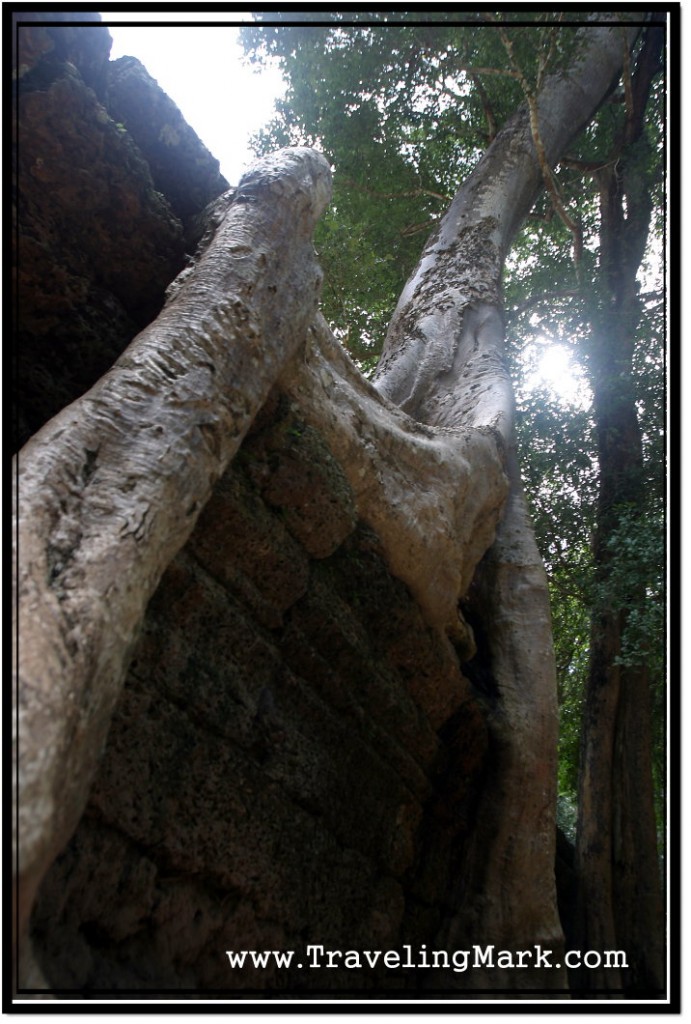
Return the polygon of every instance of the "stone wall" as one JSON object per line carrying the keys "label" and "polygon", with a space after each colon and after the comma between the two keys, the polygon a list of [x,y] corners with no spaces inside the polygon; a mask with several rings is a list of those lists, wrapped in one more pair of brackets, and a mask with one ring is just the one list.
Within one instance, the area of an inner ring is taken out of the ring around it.
{"label": "stone wall", "polygon": [[406,587],[386,570],[376,535],[356,519],[349,485],[323,441],[284,396],[274,393],[152,600],[86,814],[73,839],[45,880],[33,919],[34,950],[46,978],[56,989],[243,991],[392,990],[434,984],[434,976],[422,970],[230,969],[225,950],[296,950],[295,964],[303,962],[307,943],[343,950],[400,950],[405,943],[432,948],[452,878],[457,880],[487,754],[483,715],[458,672],[459,705],[445,722],[439,720],[435,691],[448,688],[448,653],[423,620]]}
{"label": "stone wall", "polygon": [[[107,28],[98,22],[80,27],[51,24],[62,19],[93,18],[93,13],[29,12],[16,15],[15,36],[17,42],[13,104],[15,195],[13,243],[15,276],[15,391],[14,444],[18,448],[54,414],[86,391],[112,364],[135,334],[158,314],[167,284],[182,268],[198,237],[195,218],[209,202],[229,187],[218,165],[169,99],[137,60],[108,61],[111,41]],[[150,133],[148,146],[141,131],[142,110],[146,111]]]}

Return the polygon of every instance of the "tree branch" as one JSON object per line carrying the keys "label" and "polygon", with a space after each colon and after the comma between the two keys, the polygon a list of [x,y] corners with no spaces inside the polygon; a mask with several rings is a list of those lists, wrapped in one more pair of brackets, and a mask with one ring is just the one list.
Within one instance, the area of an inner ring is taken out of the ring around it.
{"label": "tree branch", "polygon": [[560,159],[559,163],[564,167],[569,169],[574,170],[583,175],[595,174],[604,169],[617,162],[618,156],[611,157],[604,161],[587,161],[566,156]]}
{"label": "tree branch", "polygon": [[429,231],[431,227],[438,223],[438,219],[429,219],[424,221],[415,223],[400,230],[401,237],[410,237],[425,231]]}
{"label": "tree branch", "polygon": [[479,75],[489,75],[519,79],[520,73],[514,69],[506,69],[487,66],[465,65],[458,65],[455,70],[465,72],[470,76]]}
{"label": "tree branch", "polygon": [[351,178],[343,178],[344,184],[375,198],[385,199],[416,198],[422,196],[428,196],[447,203],[451,201],[452,197],[447,195],[441,194],[430,189],[420,188],[398,192],[382,192],[363,185]]}
{"label": "tree branch", "polygon": [[497,123],[486,91],[477,74],[471,72],[470,77],[476,89],[487,121],[488,129],[488,144],[490,144],[496,136],[497,132]]}

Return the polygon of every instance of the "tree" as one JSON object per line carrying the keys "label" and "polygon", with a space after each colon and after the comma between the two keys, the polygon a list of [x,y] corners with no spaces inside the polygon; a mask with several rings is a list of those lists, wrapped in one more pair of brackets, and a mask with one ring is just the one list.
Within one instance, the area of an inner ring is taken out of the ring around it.
{"label": "tree", "polygon": [[648,659],[644,649],[624,652],[625,636],[630,619],[645,602],[645,579],[618,580],[619,595],[612,594],[611,580],[624,560],[616,555],[627,542],[640,551],[636,538],[646,504],[642,439],[633,380],[635,336],[642,309],[637,278],[649,233],[654,175],[644,131],[645,112],[653,80],[661,68],[662,32],[648,31],[633,73],[627,74],[627,117],[606,163],[594,172],[600,207],[600,292],[590,306],[590,365],[600,472],[594,551],[597,584],[601,588],[593,613],[589,678],[584,711],[580,776],[577,866],[580,887],[580,938],[583,948],[602,948],[614,941],[631,952],[626,986],[630,991],[662,989],[664,973],[664,917],[657,852],[652,763],[652,708]]}
{"label": "tree", "polygon": [[[576,35],[567,70],[543,75],[538,88],[498,132],[431,237],[394,313],[373,390],[336,346],[324,322],[315,313],[317,275],[309,252],[310,231],[327,198],[326,163],[307,151],[290,151],[264,163],[243,179],[212,242],[159,316],[96,387],[37,434],[19,456],[19,615],[24,641],[20,648],[20,791],[33,816],[19,820],[20,922],[25,924],[40,876],[78,819],[134,634],[163,569],[185,538],[274,380],[279,377],[324,434],[352,483],[362,517],[379,531],[392,570],[410,585],[431,624],[448,638],[448,657],[458,659],[485,699],[496,756],[473,835],[468,888],[456,894],[443,930],[449,945],[464,936],[519,950],[538,941],[556,950],[562,945],[552,874],[556,767],[556,698],[546,579],[525,507],[516,460],[511,383],[505,366],[500,274],[512,239],[542,185],[546,162],[553,163],[606,96],[639,30],[618,24],[587,28]],[[563,986],[563,973],[536,968],[509,976],[509,984]],[[296,358],[301,341],[309,336],[309,358]],[[45,751],[37,750],[35,736],[51,734]],[[324,388],[338,396],[324,407]]]}
{"label": "tree", "polygon": [[[655,582],[661,562],[661,526],[641,531],[643,504],[659,524],[660,486],[642,486],[643,458],[632,372],[636,326],[643,310],[636,278],[643,257],[656,186],[661,181],[659,127],[664,119],[657,112],[643,131],[653,83],[659,74],[663,32],[651,27],[641,36],[634,54],[625,58],[623,84],[574,147],[566,149],[555,177],[540,132],[533,133],[546,187],[517,250],[527,261],[526,273],[517,254],[506,288],[517,311],[532,314],[539,327],[568,318],[594,391],[593,424],[574,418],[568,427],[575,451],[567,450],[563,425],[558,448],[554,443],[556,421],[542,400],[525,435],[533,497],[546,504],[541,535],[549,563],[558,636],[566,655],[561,679],[564,714],[562,773],[569,793],[575,790],[578,724],[585,708],[579,839],[582,898],[581,949],[588,933],[631,952],[627,989],[661,987],[662,951],[646,940],[646,934],[662,935],[651,768],[651,702],[644,679],[664,642],[661,627],[652,624],[661,607]],[[281,57],[294,88],[283,111],[282,128],[297,137],[307,123],[338,164],[346,152],[360,157],[360,180],[344,182],[347,198],[338,205],[348,213],[358,191],[379,200],[379,224],[385,199],[387,228],[391,200],[398,195],[400,207],[415,194],[431,197],[449,189],[449,167],[461,166],[480,141],[477,126],[485,121],[490,138],[495,137],[511,96],[506,83],[523,92],[535,122],[538,91],[557,50],[569,50],[568,33],[536,15],[531,28],[499,27],[418,26],[417,35],[404,25],[392,30],[351,28],[350,51],[343,30],[318,39],[315,30],[254,29],[249,41]],[[447,379],[456,386],[453,352],[444,352],[440,366],[431,368],[427,338],[415,339],[414,355],[394,384],[388,365],[390,347],[399,361],[401,344],[417,331],[410,316],[398,339],[394,320],[375,379],[405,408],[424,419],[447,422],[449,399],[438,387],[444,358]],[[366,132],[360,137],[347,118],[345,148],[329,122],[347,83],[348,111],[370,110]],[[602,607],[607,628],[593,628],[588,699],[582,703],[586,661],[580,653],[576,679],[572,668],[579,646],[588,647],[588,613]],[[537,430],[548,422],[549,468],[533,454]],[[648,910],[635,929],[623,908],[638,905],[633,891],[645,892]],[[615,899],[622,920],[615,932],[597,925]],[[613,972],[588,973],[588,985],[618,987],[622,982]],[[301,103],[300,84],[309,76],[328,80]],[[625,732],[636,740],[613,742],[618,715],[632,715]],[[419,128],[424,122],[444,141],[419,143]],[[386,166],[399,187],[366,187],[364,179],[386,180]],[[632,710],[619,713],[616,678],[628,675],[621,694]],[[628,878],[628,895],[612,896],[613,879]],[[359,79],[351,62],[364,50],[367,59]],[[442,331],[454,332],[453,314],[444,311]],[[338,71],[328,74],[329,52],[338,52]],[[595,195],[583,190],[583,174],[595,180]],[[608,789],[612,772],[630,788]],[[592,789],[608,804],[594,812]],[[628,833],[628,853],[613,853]],[[456,161],[449,161],[449,134],[454,138]],[[592,511],[597,488],[600,513],[596,524]],[[477,265],[487,256],[490,247],[479,245]],[[409,223],[419,222],[419,214],[404,210]],[[582,540],[589,535],[596,537],[593,552]],[[538,493],[557,476],[547,498]],[[376,229],[368,238],[373,249],[380,240]],[[590,471],[591,458],[600,468],[596,479]],[[601,696],[605,691],[612,705],[605,711]],[[629,649],[637,623],[638,643]],[[399,163],[386,161],[392,148]],[[457,103],[444,104],[452,90]],[[591,880],[600,873],[597,894]],[[429,273],[430,249],[423,258]],[[297,61],[296,37],[302,40]],[[566,485],[566,500],[557,492]],[[658,741],[658,760],[665,745]]]}
{"label": "tree", "polygon": [[[508,122],[456,196],[394,314],[376,378],[384,393],[422,421],[450,426],[481,423],[497,430],[506,449],[510,496],[495,542],[474,580],[471,621],[488,637],[487,671],[503,712],[496,725],[498,788],[505,798],[488,808],[487,836],[499,836],[482,849],[483,865],[493,865],[495,884],[499,883],[501,862],[522,877],[524,888],[515,897],[530,928],[535,928],[528,881],[548,870],[555,851],[546,843],[536,864],[534,836],[550,833],[543,807],[525,806],[526,795],[547,789],[549,806],[554,800],[552,769],[536,752],[555,748],[556,733],[549,607],[542,565],[526,513],[514,448],[511,388],[502,360],[503,344],[500,291],[502,266],[513,234],[532,204],[541,181],[541,170],[535,158],[529,111],[524,107],[519,118]],[[559,122],[569,129],[551,139],[541,127],[543,145],[554,155],[562,150],[583,110],[560,111]],[[541,95],[545,120],[553,119],[548,89]],[[509,153],[521,152],[526,163],[517,173]],[[518,946],[525,935],[507,934],[507,945]],[[606,90],[597,82],[597,99]],[[519,917],[512,907],[507,917]],[[475,268],[470,282],[467,267]],[[566,97],[555,99],[560,108]]]}

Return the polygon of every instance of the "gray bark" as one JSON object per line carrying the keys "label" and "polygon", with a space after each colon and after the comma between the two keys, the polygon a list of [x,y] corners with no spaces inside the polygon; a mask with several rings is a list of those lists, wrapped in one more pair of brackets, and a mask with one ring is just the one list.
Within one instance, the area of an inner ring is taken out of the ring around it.
{"label": "gray bark", "polygon": [[[537,941],[556,952],[564,949],[554,884],[557,730],[556,683],[547,582],[525,505],[515,453],[512,385],[505,367],[501,288],[503,264],[514,235],[544,182],[527,103],[502,129],[459,192],[426,247],[394,313],[375,380],[381,392],[423,423],[459,427],[488,427],[495,430],[505,450],[511,492],[493,544],[481,566],[468,598],[487,638],[488,652],[483,670],[493,686],[491,724],[496,760],[477,824],[475,882],[460,894],[441,937],[448,947],[470,943],[477,934],[505,949],[527,949]],[[638,29],[619,26],[583,29],[572,67],[547,79],[537,99],[537,127],[548,162],[553,165],[605,97],[619,73],[626,48],[634,43]],[[567,988],[565,968],[560,970],[503,972],[503,985]],[[476,971],[472,981],[480,987],[497,985],[496,974]]]}
{"label": "gray bark", "polygon": [[[449,425],[496,423],[507,443],[512,433],[511,385],[503,368],[503,323],[501,313],[501,278],[504,260],[516,231],[529,211],[543,183],[526,104],[507,122],[454,198],[402,294],[393,317],[375,378],[379,390],[419,420]],[[619,25],[584,29],[572,67],[548,77],[537,99],[539,132],[548,162],[553,166],[571,141],[588,122],[613,85],[622,64],[625,49],[633,44],[639,29]]]}

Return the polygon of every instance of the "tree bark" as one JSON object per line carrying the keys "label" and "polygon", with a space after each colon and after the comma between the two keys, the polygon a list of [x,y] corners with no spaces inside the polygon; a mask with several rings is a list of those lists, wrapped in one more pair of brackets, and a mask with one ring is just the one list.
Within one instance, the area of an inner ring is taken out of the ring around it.
{"label": "tree bark", "polygon": [[[382,393],[422,422],[450,426],[483,426],[493,430],[505,455],[511,491],[496,538],[465,597],[467,613],[477,633],[484,634],[482,665],[471,662],[466,669],[486,691],[495,757],[488,786],[493,796],[481,802],[474,845],[474,883],[457,895],[457,906],[445,924],[441,941],[450,946],[471,942],[479,935],[499,948],[524,949],[537,942],[557,952],[564,948],[554,885],[557,725],[556,685],[547,582],[523,498],[515,451],[512,385],[505,367],[501,285],[502,265],[515,233],[544,182],[528,107],[521,108],[502,129],[452,203],[403,292],[389,330],[375,380]],[[545,157],[553,165],[613,86],[638,30],[619,26],[583,29],[571,68],[547,79],[537,99],[537,128]],[[566,988],[566,970],[476,971],[472,981],[479,987],[527,987]]]}

